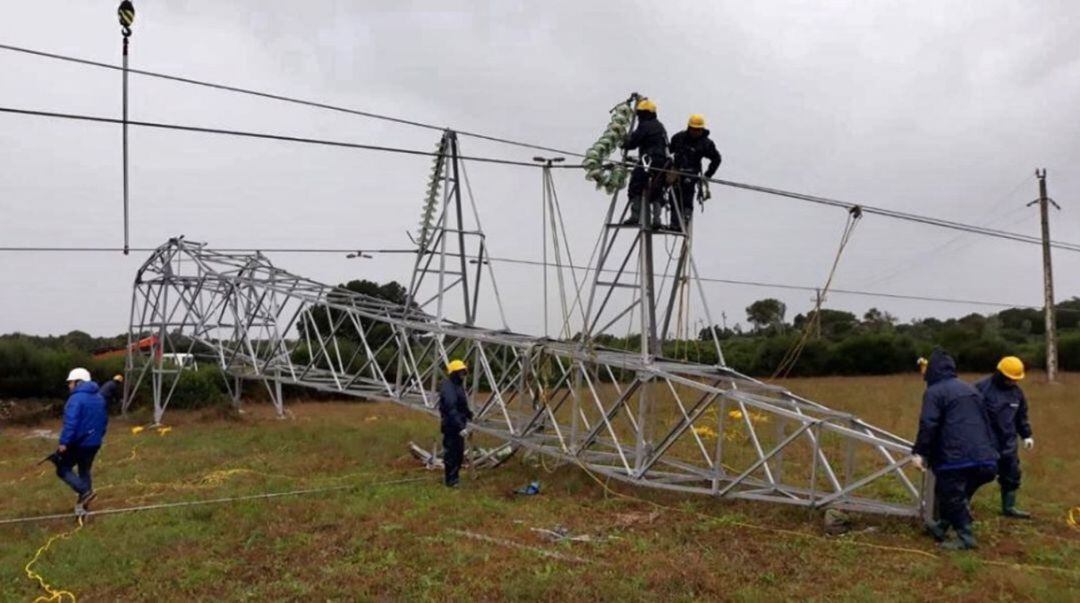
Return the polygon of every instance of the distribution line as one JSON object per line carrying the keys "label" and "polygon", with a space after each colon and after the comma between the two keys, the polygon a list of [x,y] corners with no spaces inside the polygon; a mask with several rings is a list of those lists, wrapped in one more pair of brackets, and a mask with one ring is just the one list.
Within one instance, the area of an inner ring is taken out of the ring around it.
{"label": "distribution line", "polygon": [[[123,125],[197,133],[223,135],[345,148],[387,152],[418,156],[440,156],[435,152],[368,144],[268,133],[155,122],[124,120],[105,117],[4,107],[0,107],[0,113],[53,118],[89,122]],[[769,187],[715,178],[701,178],[706,181],[724,186],[808,202],[852,211],[857,208],[864,213],[992,237],[1038,245],[1042,244],[1041,237],[977,226],[969,224],[894,210]],[[458,157],[462,160],[542,169],[543,165],[533,162],[520,161],[489,157]],[[1057,241],[1050,241],[1050,247],[1073,252],[1080,252],[1080,244]],[[566,169],[577,169],[582,165],[560,165],[555,167]],[[655,172],[680,173],[674,170],[652,168]],[[555,150],[575,157],[582,154]]]}
{"label": "distribution line", "polygon": [[[128,72],[132,74],[236,93],[337,112],[437,131],[445,131],[448,127],[320,102],[234,86],[146,70],[129,68]],[[122,70],[120,66],[87,59],[4,44],[0,44],[0,49],[19,53],[117,71]],[[458,135],[524,148],[580,156],[584,155],[539,145],[473,132],[453,129]]]}
{"label": "distribution line", "polygon": [[[830,288],[830,293],[867,297],[934,302],[1002,308],[1013,308],[1042,310],[1041,306],[993,301],[872,291],[852,289]],[[248,253],[349,254],[355,256],[365,254],[415,254],[417,250],[401,249],[359,250],[351,248],[304,248],[298,247],[264,248],[214,248],[215,251],[227,253]],[[785,290],[815,292],[821,287],[751,280],[731,279],[701,276],[700,280],[704,282]],[[39,246],[0,246],[0,252],[23,252],[92,253],[96,252],[111,253],[122,251],[121,247],[61,247]],[[484,260],[502,263],[542,267],[565,268],[588,271],[595,271],[595,266],[574,265],[496,256],[485,256]],[[157,248],[135,247],[130,251],[152,253]],[[479,256],[466,254],[466,259],[477,260]],[[1072,312],[1067,308],[1061,308],[1057,312]],[[615,269],[604,269],[603,272],[615,272]],[[627,271],[628,275],[635,276],[637,272]]]}
{"label": "distribution line", "polygon": [[[977,227],[972,225],[915,214],[767,187],[709,177],[708,181],[716,184],[815,203],[850,209],[858,205],[867,213],[891,218],[1036,244],[1042,244],[1038,238],[1011,232]],[[448,127],[321,102],[163,73],[129,68],[129,72],[139,75],[311,107],[437,131],[443,131]],[[5,44],[0,44],[0,49],[45,58],[118,71],[121,67],[112,64]],[[583,153],[463,130],[454,130],[460,135],[502,144],[584,158]],[[1080,245],[1052,241],[1051,246],[1080,252]],[[580,166],[554,166],[568,168]]]}
{"label": "distribution line", "polygon": [[[312,138],[278,134],[157,122],[126,120],[127,125],[147,128],[179,131],[193,133],[210,134],[317,145],[430,157],[440,156],[438,152],[387,146]],[[87,115],[23,109],[8,107],[0,107],[0,113],[120,125],[125,123],[123,119]],[[461,160],[534,168],[542,167],[532,162],[518,161],[491,157],[461,156]],[[570,165],[559,167],[573,168],[581,166]]]}

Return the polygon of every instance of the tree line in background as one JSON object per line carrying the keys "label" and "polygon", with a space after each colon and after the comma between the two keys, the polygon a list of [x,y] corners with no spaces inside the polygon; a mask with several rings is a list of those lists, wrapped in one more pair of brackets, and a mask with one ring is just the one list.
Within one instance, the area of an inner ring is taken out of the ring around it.
{"label": "tree line in background", "polygon": [[[713,327],[721,342],[726,363],[737,370],[756,376],[771,376],[791,349],[801,341],[804,345],[797,361],[788,374],[798,376],[888,374],[914,370],[916,357],[928,356],[933,347],[942,346],[956,358],[959,370],[966,372],[991,372],[1002,355],[1017,355],[1031,367],[1043,367],[1046,362],[1044,313],[1037,309],[1014,308],[987,315],[973,313],[960,318],[943,320],[928,318],[902,323],[886,311],[871,307],[861,318],[850,312],[824,308],[795,316],[790,323],[786,321],[786,306],[778,300],[767,297],[745,308],[750,329]],[[1057,312],[1059,363],[1062,370],[1080,370],[1080,298],[1074,297],[1055,306]],[[710,329],[699,331],[697,345],[688,346],[681,342],[670,343],[664,353],[686,359],[716,362]]]}
{"label": "tree line in background", "polygon": [[[935,345],[943,346],[954,355],[962,372],[990,372],[1002,355],[1019,355],[1029,366],[1040,367],[1045,364],[1044,319],[1041,310],[1015,308],[988,315],[972,314],[956,319],[919,319],[903,324],[887,312],[872,307],[861,318],[850,312],[828,309],[796,315],[789,323],[786,308],[781,301],[769,298],[756,301],[745,309],[749,328],[712,326],[720,340],[727,365],[750,376],[771,377],[797,347],[802,349],[787,374],[791,376],[874,375],[914,371],[917,356],[926,356]],[[0,335],[0,398],[60,399],[66,396],[65,376],[72,366],[86,366],[100,382],[123,370],[123,355],[95,356],[95,351],[125,349],[127,336],[95,338],[78,330],[61,336],[42,337],[19,334]],[[228,394],[221,370],[204,362],[196,373],[184,376],[171,404],[177,407],[190,407],[220,403]],[[1062,370],[1080,370],[1080,297],[1057,304],[1059,335],[1059,360]],[[694,339],[667,342],[664,356],[713,365],[718,360],[710,329],[702,329]],[[400,304],[405,302],[405,289],[396,282],[351,281],[340,287]],[[626,337],[602,336],[596,342],[609,347],[636,350],[641,338],[634,333]],[[375,347],[390,334],[377,324],[368,334]],[[356,345],[357,334],[340,329],[342,346]],[[293,353],[296,360],[305,361],[310,352],[301,346]],[[335,318],[319,315],[310,318],[315,324]]]}

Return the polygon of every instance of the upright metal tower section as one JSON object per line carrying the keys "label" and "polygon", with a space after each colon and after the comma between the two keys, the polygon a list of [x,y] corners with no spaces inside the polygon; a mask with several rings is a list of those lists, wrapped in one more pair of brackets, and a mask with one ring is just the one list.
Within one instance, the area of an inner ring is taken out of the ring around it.
{"label": "upright metal tower section", "polygon": [[[629,328],[621,335],[630,336],[636,323],[640,337],[640,357],[646,367],[665,357],[665,344],[669,342],[673,326],[681,338],[692,338],[687,331],[691,298],[696,289],[720,366],[724,366],[724,358],[692,255],[692,216],[682,216],[680,203],[670,203],[673,229],[657,222],[651,198],[660,197],[654,187],[664,187],[665,173],[653,172],[643,195],[623,201],[617,188],[612,192],[600,236],[598,257],[589,294],[582,344],[591,347],[606,334],[618,336],[610,330],[624,323]],[[637,392],[639,421],[635,463],[639,468],[656,448],[655,411],[659,397],[667,395],[646,372],[635,377],[641,382]],[[628,225],[626,218],[634,208],[641,219]],[[632,108],[640,98],[635,93],[626,102]],[[625,165],[628,161],[628,153],[624,151],[620,162]],[[630,130],[636,125],[632,119]]]}
{"label": "upright metal tower section", "polygon": [[[408,291],[407,310],[426,310],[434,303],[436,317],[440,319],[446,316],[446,304],[452,301],[448,295],[456,288],[461,293],[461,309],[465,324],[472,325],[476,323],[484,265],[490,267],[486,241],[460,156],[457,133],[446,129],[438,144],[417,235],[414,239],[416,254],[413,271]],[[424,300],[422,294],[429,279],[435,279],[435,292]],[[473,222],[468,222],[463,200],[463,195],[469,201]],[[496,292],[496,302],[503,317],[501,303]],[[475,270],[469,271],[470,263],[475,264]],[[492,276],[492,287],[496,286]]]}

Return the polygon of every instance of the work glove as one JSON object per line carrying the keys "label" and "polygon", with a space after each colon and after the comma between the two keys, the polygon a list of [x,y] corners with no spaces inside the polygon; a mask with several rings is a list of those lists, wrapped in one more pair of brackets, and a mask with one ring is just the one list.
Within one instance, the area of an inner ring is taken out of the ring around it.
{"label": "work glove", "polygon": [[1032,450],[1034,447],[1034,441],[1033,437],[1028,437],[1023,440],[1023,445],[1025,450]]}
{"label": "work glove", "polygon": [[468,430],[467,428],[463,428],[459,433],[460,436],[464,438],[465,437],[468,435]]}
{"label": "work glove", "polygon": [[926,471],[926,466],[924,457],[916,454],[912,456],[912,463],[918,470],[922,471]]}

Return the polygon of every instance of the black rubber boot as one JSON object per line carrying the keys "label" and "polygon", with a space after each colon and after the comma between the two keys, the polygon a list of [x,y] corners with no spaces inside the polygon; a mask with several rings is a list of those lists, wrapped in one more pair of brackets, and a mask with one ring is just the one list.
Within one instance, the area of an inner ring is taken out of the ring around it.
{"label": "black rubber boot", "polygon": [[939,546],[946,550],[969,550],[977,548],[977,543],[974,537],[970,526],[956,528],[957,535],[957,539],[944,542]]}
{"label": "black rubber boot", "polygon": [[1016,504],[1017,490],[1002,491],[1001,495],[1002,501],[1002,514],[1007,517],[1021,519],[1027,519],[1031,518],[1031,514],[1022,510],[1016,508]]}
{"label": "black rubber boot", "polygon": [[936,542],[941,543],[945,542],[947,538],[947,533],[950,526],[949,522],[944,520],[940,520],[936,522],[927,522],[925,525],[926,532],[933,537]]}
{"label": "black rubber boot", "polygon": [[636,197],[629,200],[630,208],[630,215],[626,220],[622,222],[622,225],[627,226],[636,226],[640,225],[641,217],[641,197]]}

